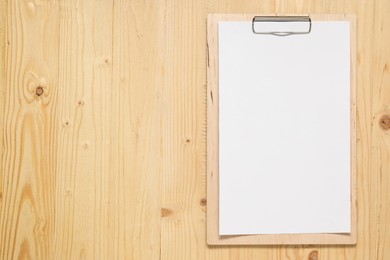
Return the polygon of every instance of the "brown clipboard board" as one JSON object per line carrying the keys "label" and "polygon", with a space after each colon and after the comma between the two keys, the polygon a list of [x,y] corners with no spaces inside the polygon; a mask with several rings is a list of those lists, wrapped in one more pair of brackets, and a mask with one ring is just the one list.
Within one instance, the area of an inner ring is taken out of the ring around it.
{"label": "brown clipboard board", "polygon": [[[210,245],[271,245],[294,244],[356,244],[357,234],[356,183],[356,163],[357,158],[356,151],[356,16],[353,14],[292,14],[284,15],[266,14],[209,14],[207,21],[207,49],[208,53],[207,60],[207,203],[207,243]],[[351,118],[350,116],[351,131],[350,136],[351,162],[351,233],[325,233],[303,234],[267,234],[245,235],[223,236],[219,236],[219,107],[218,74],[219,70],[218,63],[218,25],[219,21],[252,21],[255,16],[310,16],[311,21],[350,21],[350,27],[350,100]]]}

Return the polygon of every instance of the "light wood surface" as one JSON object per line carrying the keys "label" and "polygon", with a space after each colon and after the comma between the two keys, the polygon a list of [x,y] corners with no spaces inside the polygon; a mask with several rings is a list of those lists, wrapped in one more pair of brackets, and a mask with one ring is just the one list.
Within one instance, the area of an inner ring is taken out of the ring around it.
{"label": "light wood surface", "polygon": [[[356,16],[353,14],[309,14],[312,21],[350,21],[350,84],[350,112],[351,116],[350,120],[351,168],[350,177],[351,181],[350,185],[351,189],[351,233],[347,234],[291,234],[224,236],[219,236],[219,125],[219,72],[218,27],[219,21],[246,21],[251,22],[254,16],[261,14],[209,14],[207,26],[208,61],[207,72],[207,199],[208,203],[207,212],[207,242],[211,245],[247,245],[251,244],[255,245],[276,244],[355,244],[357,236],[356,223],[356,128]],[[261,15],[269,16],[273,14],[263,14]],[[299,14],[288,14],[293,16]]]}
{"label": "light wood surface", "polygon": [[[106,0],[2,0],[0,20],[0,90],[1,133],[0,216],[0,259],[224,259],[315,259],[332,260],[390,259],[390,129],[390,121],[385,116],[390,114],[390,2],[386,0],[369,1],[337,0],[212,0],[122,1]],[[206,20],[208,13],[357,13],[357,213],[358,233],[356,246],[206,246],[206,69],[207,65]],[[37,97],[33,92],[41,84],[45,93]]]}

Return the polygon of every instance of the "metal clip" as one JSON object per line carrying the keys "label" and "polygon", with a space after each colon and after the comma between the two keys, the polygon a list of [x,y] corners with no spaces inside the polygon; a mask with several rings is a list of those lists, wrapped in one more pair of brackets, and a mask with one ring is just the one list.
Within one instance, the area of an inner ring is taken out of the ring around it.
{"label": "metal clip", "polygon": [[[308,16],[255,16],[252,21],[252,29],[253,33],[258,34],[269,34],[277,36],[285,36],[297,34],[307,34],[311,32],[312,23],[311,22],[311,18]],[[309,29],[306,31],[299,32],[289,31],[280,31],[260,32],[256,31],[254,26],[256,22],[304,22],[309,23]]]}

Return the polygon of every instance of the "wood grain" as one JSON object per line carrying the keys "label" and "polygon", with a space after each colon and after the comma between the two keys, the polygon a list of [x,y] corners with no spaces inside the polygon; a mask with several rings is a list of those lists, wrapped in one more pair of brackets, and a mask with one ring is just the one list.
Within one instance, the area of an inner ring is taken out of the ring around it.
{"label": "wood grain", "polygon": [[164,103],[162,120],[163,146],[162,155],[163,167],[162,188],[161,192],[162,206],[169,214],[163,214],[161,224],[161,259],[204,259],[206,248],[204,243],[206,215],[206,206],[205,155],[206,106],[205,102],[206,80],[206,53],[205,44],[206,40],[205,29],[206,1],[166,1],[164,8],[164,33],[166,40],[163,44],[164,62],[162,73],[164,80]]}
{"label": "wood grain", "polygon": [[[5,36],[6,6],[6,2],[1,0],[0,5],[0,18],[1,16],[0,25],[0,121],[1,125],[0,130],[0,183],[0,214],[2,209],[3,199],[3,165],[2,161],[3,155],[3,137],[4,129],[2,126],[3,122],[4,108],[4,99],[5,71]],[[3,238],[0,234],[0,245],[2,244]]]}
{"label": "wood grain", "polygon": [[[390,259],[389,201],[390,169],[390,132],[382,127],[381,117],[390,114],[390,16],[390,2],[386,0],[370,1],[332,0],[246,0],[151,1],[105,0],[2,0],[0,6],[5,15],[0,15],[0,48],[5,56],[0,56],[0,93],[6,93],[0,101],[1,139],[0,210],[0,259],[204,259]],[[355,13],[357,17],[357,108],[358,241],[357,246],[206,246],[206,137],[206,66],[207,62],[206,19],[208,13]],[[44,85],[44,94],[38,97],[34,95],[37,85]]]}

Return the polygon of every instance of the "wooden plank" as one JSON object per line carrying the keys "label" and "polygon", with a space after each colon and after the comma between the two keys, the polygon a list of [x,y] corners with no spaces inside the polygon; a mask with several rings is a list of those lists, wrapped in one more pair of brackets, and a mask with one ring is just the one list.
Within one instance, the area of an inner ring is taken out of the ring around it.
{"label": "wooden plank", "polygon": [[[371,259],[386,259],[390,257],[390,238],[389,234],[390,228],[389,196],[390,188],[390,123],[388,119],[390,115],[390,49],[388,44],[390,40],[390,18],[387,14],[390,10],[390,1],[378,1],[372,4],[365,3],[366,12],[359,10],[362,15],[360,41],[361,46],[359,59],[361,66],[361,76],[360,81],[362,85],[360,98],[361,110],[361,139],[363,146],[361,157],[362,162],[360,187],[364,190],[361,194],[363,201],[360,211],[361,223],[367,234],[360,234],[359,240],[363,242],[360,252],[360,258],[364,256]],[[350,252],[350,256],[357,253]],[[371,33],[370,37],[364,36]]]}
{"label": "wooden plank", "polygon": [[208,66],[207,103],[208,107],[207,142],[207,196],[208,200],[207,237],[208,244],[216,245],[221,244],[229,245],[236,244],[356,244],[356,140],[356,16],[349,14],[341,15],[325,14],[309,14],[313,21],[342,20],[350,21],[351,27],[351,99],[350,103],[351,111],[351,196],[351,234],[289,234],[267,235],[225,236],[219,236],[218,226],[219,227],[219,161],[219,131],[218,127],[219,117],[219,101],[218,74],[219,70],[218,59],[218,21],[250,21],[256,14],[210,14],[208,17],[208,47],[209,53]]}
{"label": "wooden plank", "polygon": [[159,21],[161,1],[114,1],[113,20],[113,36],[107,38],[113,41],[113,70],[109,112],[106,116],[112,126],[109,141],[105,144],[108,152],[109,160],[108,169],[102,172],[110,175],[111,180],[105,185],[111,206],[116,214],[112,215],[113,210],[109,210],[108,221],[111,225],[110,229],[115,229],[114,241],[103,239],[114,252],[112,259],[158,259],[160,254],[160,239],[161,177],[162,166],[161,159],[162,142],[161,129],[162,104],[161,57],[161,44],[163,24]]}
{"label": "wooden plank", "polygon": [[102,40],[105,39],[111,39],[113,34],[114,12],[114,1],[102,1],[96,2],[89,7],[93,14],[91,20],[92,25],[89,29],[88,35],[91,37],[88,44],[93,52],[89,53],[91,60],[88,67],[88,90],[83,93],[84,98],[77,104],[86,108],[86,116],[90,121],[83,121],[89,125],[81,134],[85,142],[81,144],[85,150],[93,153],[89,159],[89,163],[93,165],[88,174],[94,177],[90,183],[93,193],[92,199],[93,203],[93,228],[84,230],[84,232],[92,233],[94,237],[91,243],[91,250],[87,253],[85,258],[104,259],[112,259],[123,253],[123,249],[114,247],[114,243],[120,245],[118,241],[119,215],[122,213],[119,208],[118,198],[112,193],[113,187],[118,187],[119,179],[111,170],[115,164],[110,156],[111,150],[108,144],[116,145],[120,140],[113,138],[113,130],[116,125],[113,124],[115,117],[111,115],[113,98],[114,87],[112,83],[113,79],[113,40]]}
{"label": "wooden plank", "polygon": [[[3,125],[4,107],[5,109],[4,102],[4,97],[5,99],[4,93],[5,89],[4,87],[6,83],[5,80],[5,71],[6,73],[5,67],[6,63],[5,59],[6,37],[5,38],[6,32],[6,12],[7,6],[6,8],[7,1],[1,1],[0,4],[0,61],[0,216],[1,216],[3,201],[3,187],[4,189],[3,180],[4,176],[3,175],[3,165],[2,161],[3,155],[3,127],[1,127]],[[4,237],[0,235],[0,246],[4,240]]]}
{"label": "wooden plank", "polygon": [[163,172],[161,196],[162,201],[161,224],[161,259],[205,259],[205,249],[204,240],[205,234],[206,188],[205,174],[206,126],[205,86],[206,78],[206,53],[205,44],[206,40],[205,29],[206,1],[167,1],[165,7],[164,18],[164,34],[167,39],[164,43],[162,51],[164,55],[164,64],[161,69],[164,80],[164,104],[162,120],[163,142],[162,158],[164,167]]}
{"label": "wooden plank", "polygon": [[[113,218],[112,222],[107,222],[102,225],[102,218],[108,210],[105,202],[109,199],[100,185],[109,173],[102,174],[102,165],[97,160],[105,162],[107,158],[99,158],[100,153],[97,149],[101,142],[106,142],[109,137],[109,132],[98,139],[99,134],[106,125],[111,125],[106,121],[102,123],[96,118],[100,108],[108,112],[110,104],[106,99],[97,98],[99,93],[106,92],[109,97],[110,91],[105,89],[111,86],[112,66],[104,61],[112,55],[111,41],[104,45],[99,42],[103,38],[112,37],[112,2],[107,2],[94,3],[90,1],[81,2],[75,1],[60,1],[54,4],[59,8],[59,20],[56,30],[58,34],[58,78],[56,84],[56,90],[53,94],[53,115],[52,125],[47,128],[51,130],[53,140],[48,144],[47,151],[53,153],[49,170],[55,176],[54,197],[55,215],[47,221],[54,224],[54,246],[48,258],[58,259],[65,258],[100,258],[105,251],[97,245],[102,244],[101,237],[109,237],[112,242],[116,229],[110,228],[113,222],[117,223],[118,219]],[[115,208],[110,208],[112,216],[116,213]],[[112,205],[116,205],[117,201],[113,200]]]}
{"label": "wooden plank", "polygon": [[48,149],[53,140],[53,130],[57,128],[54,122],[53,104],[55,99],[58,65],[58,8],[47,4],[23,1],[5,1],[6,11],[5,35],[2,40],[5,44],[5,72],[1,87],[4,92],[3,122],[2,127],[3,132],[1,145],[3,146],[2,167],[2,197],[3,201],[0,214],[0,259],[30,258],[48,258],[55,247],[54,240],[54,219],[55,214],[54,195],[55,177],[53,172],[49,170],[53,162],[53,154]]}

